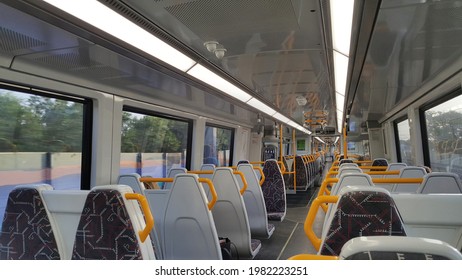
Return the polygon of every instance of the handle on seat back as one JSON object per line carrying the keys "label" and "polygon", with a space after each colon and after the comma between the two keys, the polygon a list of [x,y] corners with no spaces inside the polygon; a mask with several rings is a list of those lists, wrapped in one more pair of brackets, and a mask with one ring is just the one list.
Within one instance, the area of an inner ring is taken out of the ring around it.
{"label": "handle on seat back", "polygon": [[200,183],[206,183],[209,187],[210,192],[212,196],[212,200],[208,202],[208,209],[211,210],[215,204],[217,200],[217,194],[213,184],[211,180],[207,178],[200,178],[198,179]]}
{"label": "handle on seat back", "polygon": [[259,182],[259,183],[261,187],[264,182],[265,180],[266,179],[264,174],[262,168],[258,166],[255,166],[252,168],[258,170],[261,176],[261,178]]}
{"label": "handle on seat back", "polygon": [[233,174],[238,175],[240,176],[243,183],[243,187],[240,190],[240,194],[243,195],[246,190],[248,186],[247,182],[244,175],[241,171],[233,171]]}
{"label": "handle on seat back", "polygon": [[143,211],[146,223],[146,225],[144,229],[138,232],[141,242],[144,242],[154,226],[154,219],[150,210],[147,200],[143,195],[134,193],[125,193],[125,198],[129,200],[137,200],[141,206],[142,211]]}
{"label": "handle on seat back", "polygon": [[323,196],[318,196],[312,203],[307,216],[306,217],[304,224],[304,230],[306,235],[313,245],[318,252],[322,241],[316,234],[313,229],[314,220],[315,220],[319,207],[325,203],[336,203],[340,197],[336,196],[327,196],[321,195]]}

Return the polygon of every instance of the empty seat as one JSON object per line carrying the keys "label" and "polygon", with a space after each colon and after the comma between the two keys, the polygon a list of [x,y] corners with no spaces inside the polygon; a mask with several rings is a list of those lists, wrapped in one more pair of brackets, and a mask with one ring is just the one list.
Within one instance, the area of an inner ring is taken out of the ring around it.
{"label": "empty seat", "polygon": [[462,260],[462,254],[456,249],[445,242],[439,240],[415,237],[395,236],[370,236],[366,237],[357,237],[348,241],[343,247],[340,254],[340,259],[353,260]]}
{"label": "empty seat", "polygon": [[331,255],[338,256],[344,244],[349,240],[355,237],[361,236],[390,235],[404,236],[406,235],[401,217],[392,198],[390,196],[389,192],[381,188],[357,187],[345,187],[339,194],[339,199],[337,203],[333,205],[333,212],[336,213],[329,222],[327,233],[322,241],[319,252],[322,255]]}
{"label": "empty seat", "polygon": [[119,175],[117,182],[117,184],[122,185],[126,185],[132,188],[135,193],[143,194],[145,189],[146,189],[143,183],[140,182],[140,175],[136,173],[130,173],[132,174],[127,174]]}
{"label": "empty seat", "polygon": [[269,220],[273,220],[282,221],[286,214],[286,190],[284,181],[282,175],[281,171],[276,160],[270,159],[265,161],[263,169],[265,180],[262,186],[262,190],[265,201],[266,208]]}
{"label": "empty seat", "polygon": [[340,166],[346,163],[353,163],[353,160],[349,159],[341,159],[339,163]]}
{"label": "empty seat", "polygon": [[[377,158],[373,160],[372,165],[373,166],[388,166],[388,161],[384,158]],[[370,169],[370,171],[384,171],[381,169]]]}
{"label": "empty seat", "polygon": [[[219,236],[229,238],[235,246],[240,259],[253,259],[258,253],[261,247],[261,240],[251,239],[250,229],[248,217],[244,202],[240,192],[239,185],[235,177],[231,168],[223,167],[216,168],[213,177],[213,183],[215,187],[218,198],[216,204],[212,210],[212,213]],[[282,176],[279,177],[282,181]]]}
{"label": "empty seat", "polygon": [[353,167],[358,167],[358,164],[356,163],[343,163],[343,164],[339,166],[339,170],[344,169],[342,168]]}
{"label": "empty seat", "polygon": [[[194,174],[177,174],[173,183],[165,207],[165,218],[161,229],[163,233],[163,249],[164,259],[174,260],[175,259],[222,259],[217,230],[215,226],[209,206],[209,202],[201,185],[198,180],[198,176]],[[213,209],[218,206],[216,204]]]}
{"label": "empty seat", "polygon": [[397,162],[399,163],[390,163],[388,166],[386,171],[389,171],[400,170],[407,166],[407,164],[405,163],[401,163]]}
{"label": "empty seat", "polygon": [[[244,175],[247,182],[248,186],[246,190],[243,195],[243,197],[248,217],[252,237],[269,238],[273,233],[275,228],[273,224],[268,224],[268,219],[263,194],[258,180],[253,169],[253,166],[249,164],[239,164],[238,167],[238,171],[241,171]],[[242,186],[241,181],[237,176],[240,185]]]}
{"label": "empty seat", "polygon": [[340,178],[342,174],[353,173],[363,173],[363,171],[358,167],[347,167],[339,169],[337,176],[339,178]]}
{"label": "empty seat", "polygon": [[[168,173],[167,177],[169,178],[173,178],[178,174],[182,174],[187,173],[187,169],[186,168],[178,167],[176,168],[171,168]],[[163,189],[170,189],[172,187],[172,183],[168,182],[166,182],[163,187]]]}
{"label": "empty seat", "polygon": [[[124,185],[114,185],[110,186],[101,186],[93,188],[87,196],[78,226],[73,249],[72,259],[89,260],[99,260],[106,259],[111,260],[134,259],[155,259],[154,253],[149,234],[152,227],[152,217],[147,204],[140,198],[145,198],[138,194],[134,194],[132,188]],[[144,206],[144,215],[148,221],[146,224],[139,206],[139,202]],[[138,201],[132,201],[136,197]]]}
{"label": "empty seat", "polygon": [[[292,170],[295,170],[296,181],[297,185],[297,189],[306,190],[308,186],[308,170],[301,156],[296,156],[294,161],[292,164]],[[294,165],[295,163],[295,167],[294,169]],[[293,177],[292,180],[293,182]]]}
{"label": "empty seat", "polygon": [[61,258],[59,245],[56,239],[53,227],[41,194],[42,191],[52,189],[51,185],[43,184],[36,185],[20,185],[14,188],[9,194],[1,230],[0,239],[0,260],[57,260]]}
{"label": "empty seat", "polygon": [[419,193],[462,193],[462,185],[458,175],[453,173],[445,172],[433,172],[425,175],[422,183],[416,192]]}
{"label": "empty seat", "polygon": [[[401,178],[420,178],[424,177],[427,173],[425,169],[422,167],[412,166],[409,166],[402,168],[398,177]],[[391,191],[393,192],[404,193],[415,193],[420,186],[420,184],[409,184],[405,183],[407,184],[394,184]]]}

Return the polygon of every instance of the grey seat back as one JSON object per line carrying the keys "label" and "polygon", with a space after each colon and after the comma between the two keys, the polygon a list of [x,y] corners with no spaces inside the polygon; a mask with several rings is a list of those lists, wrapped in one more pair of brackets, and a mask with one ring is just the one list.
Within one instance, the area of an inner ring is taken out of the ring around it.
{"label": "grey seat back", "polygon": [[148,201],[150,209],[155,221],[154,227],[151,233],[151,239],[154,247],[156,251],[156,257],[160,259],[164,259],[164,238],[163,234],[164,228],[164,223],[166,207],[170,194],[170,190],[158,189],[145,189],[145,196]]}
{"label": "grey seat back", "polygon": [[[175,168],[171,168],[168,173],[167,177],[169,178],[173,178],[178,174],[183,174],[187,173],[187,169],[182,167],[177,167]],[[166,182],[163,187],[163,189],[169,189],[172,187],[173,183],[167,182]]]}
{"label": "grey seat back", "polygon": [[353,173],[363,173],[363,171],[358,167],[343,167],[345,168],[340,168],[338,172],[337,177],[340,178],[342,174]]}
{"label": "grey seat back", "polygon": [[458,175],[454,173],[444,172],[431,172],[433,173],[426,174],[421,185],[416,192],[419,193],[462,193],[462,185]]}
{"label": "grey seat back", "polygon": [[240,259],[253,259],[260,249],[261,245],[259,240],[251,240],[250,228],[247,213],[243,199],[240,193],[239,185],[235,177],[231,168],[223,167],[215,169],[213,181],[218,197],[216,204],[212,211],[213,216],[218,234],[222,237],[228,237],[234,245],[235,245]]}
{"label": "grey seat back", "polygon": [[[424,177],[427,173],[425,169],[422,167],[412,166],[408,166],[403,168],[400,170],[399,178],[420,178]],[[409,184],[405,183],[407,184],[394,184],[392,189],[391,192],[402,193],[415,193],[420,186],[422,184]]]}
{"label": "grey seat back", "polygon": [[9,194],[1,229],[0,236],[0,260],[58,260],[61,258],[59,244],[56,239],[52,223],[41,194],[42,191],[52,189],[51,185],[43,184],[36,185],[20,185],[14,188]]}
{"label": "grey seat back", "polygon": [[436,239],[432,239],[404,236],[365,236],[354,238],[345,243],[340,254],[340,259],[353,260],[462,260],[462,254],[457,249],[442,241]]}
{"label": "grey seat back", "polygon": [[118,179],[117,184],[122,185],[126,185],[131,187],[135,193],[143,194],[145,189],[145,186],[140,181],[140,175],[136,173],[130,173],[132,174],[127,174],[119,175]]}
{"label": "grey seat back", "polygon": [[[169,260],[176,259],[214,259],[218,260],[222,258],[217,232],[211,212],[208,208],[208,202],[203,189],[198,180],[198,176],[194,174],[178,174],[175,178],[166,204],[165,213],[165,217],[163,223],[163,238],[164,258]],[[217,206],[216,204],[213,209]]]}
{"label": "grey seat back", "polygon": [[[253,169],[253,166],[249,164],[239,164],[238,167],[238,171],[241,171],[244,175],[247,182],[248,186],[246,190],[243,195],[243,197],[248,217],[250,227],[251,235],[256,237],[269,238],[274,231],[274,225],[269,225],[267,215],[263,194],[261,190],[261,187]],[[236,176],[240,187],[242,188],[243,184],[240,178],[240,176]]]}

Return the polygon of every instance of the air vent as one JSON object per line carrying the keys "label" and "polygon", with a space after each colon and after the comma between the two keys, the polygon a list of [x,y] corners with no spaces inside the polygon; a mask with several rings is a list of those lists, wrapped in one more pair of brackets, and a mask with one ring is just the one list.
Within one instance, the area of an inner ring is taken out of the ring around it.
{"label": "air vent", "polygon": [[19,53],[19,51],[24,50],[30,49],[46,45],[46,43],[37,39],[25,35],[6,28],[0,27],[0,38],[3,38],[0,41],[0,49],[9,53]]}

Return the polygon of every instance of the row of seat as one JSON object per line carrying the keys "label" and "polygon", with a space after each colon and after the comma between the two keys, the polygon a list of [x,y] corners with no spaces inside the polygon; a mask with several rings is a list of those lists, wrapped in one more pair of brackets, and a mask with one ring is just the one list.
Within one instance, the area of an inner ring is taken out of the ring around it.
{"label": "row of seat", "polygon": [[[151,213],[143,196],[133,193],[132,189],[126,186],[118,185],[100,186],[88,191],[64,190],[54,190],[50,185],[40,184],[38,185],[24,185],[15,187],[9,195],[1,230],[0,239],[0,259],[10,260],[19,259],[47,259],[51,260],[62,259],[110,259],[114,260],[125,259],[155,259],[155,255],[149,234],[153,226],[153,221]],[[138,205],[142,205],[143,213]]]}
{"label": "row of seat", "polygon": [[[123,175],[119,176],[119,182],[129,185],[145,194],[148,200],[156,219],[156,233],[158,237],[163,259],[220,259],[221,255],[215,253],[217,247],[215,234],[203,234],[211,229],[220,236],[229,238],[235,245],[238,257],[242,259],[253,259],[261,247],[261,242],[253,237],[262,238],[270,238],[275,229],[274,225],[268,223],[268,218],[271,213],[267,213],[264,196],[265,183],[272,183],[271,174],[265,174],[265,181],[261,187],[252,165],[243,163],[238,165],[237,171],[242,172],[242,176],[236,176],[231,168],[224,167],[216,168],[212,165],[204,165],[199,172],[199,176],[195,174],[188,174],[185,169],[171,169],[169,176],[176,178],[165,183],[162,189],[145,189],[137,174]],[[201,186],[198,182],[200,176],[210,179],[217,195],[216,205],[210,210],[210,218],[203,220],[207,215],[197,209],[195,205],[202,205],[211,199],[210,185]],[[172,234],[172,232],[183,232],[188,228],[189,235],[186,240],[179,235]],[[179,220],[183,221],[187,220],[189,224],[181,230],[177,228],[180,224]],[[203,244],[201,248],[213,248],[209,250],[195,250],[196,244]],[[208,240],[212,240],[207,247],[205,244]]]}

